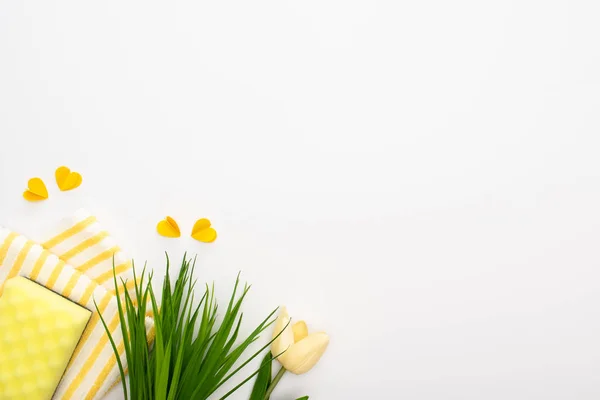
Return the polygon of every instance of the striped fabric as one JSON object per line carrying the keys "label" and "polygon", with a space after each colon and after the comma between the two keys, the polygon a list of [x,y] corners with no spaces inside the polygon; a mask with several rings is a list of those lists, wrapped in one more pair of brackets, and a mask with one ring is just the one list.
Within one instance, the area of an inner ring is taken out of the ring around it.
{"label": "striped fabric", "polygon": [[[122,361],[125,362],[123,344],[112,275],[113,255],[119,276],[133,283],[131,264],[106,232],[102,230],[96,219],[85,212],[81,211],[64,220],[53,236],[43,243],[43,247],[9,230],[0,228],[0,296],[6,280],[18,275],[26,277],[35,281],[92,311],[92,316],[67,368],[53,399],[99,399],[119,380],[119,374],[115,356],[94,304],[94,299],[112,333],[121,355]],[[153,332],[152,318],[148,317],[146,323],[149,335]],[[134,286],[127,284],[129,291]]]}
{"label": "striped fabric", "polygon": [[79,210],[73,215],[62,220],[43,244],[45,248],[103,287],[114,293],[113,268],[113,257],[118,282],[122,279],[129,282],[133,288],[133,271],[131,261],[123,253],[116,243],[97,221],[95,217],[84,210]]}

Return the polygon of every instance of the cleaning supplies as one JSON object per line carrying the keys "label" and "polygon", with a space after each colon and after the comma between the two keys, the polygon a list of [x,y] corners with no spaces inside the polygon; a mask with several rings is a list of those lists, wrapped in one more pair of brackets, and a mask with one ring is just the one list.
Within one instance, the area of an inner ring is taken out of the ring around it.
{"label": "cleaning supplies", "polygon": [[91,316],[90,311],[23,277],[16,277],[6,281],[2,297],[0,297],[0,399],[7,400],[47,400],[51,398],[61,378]]}

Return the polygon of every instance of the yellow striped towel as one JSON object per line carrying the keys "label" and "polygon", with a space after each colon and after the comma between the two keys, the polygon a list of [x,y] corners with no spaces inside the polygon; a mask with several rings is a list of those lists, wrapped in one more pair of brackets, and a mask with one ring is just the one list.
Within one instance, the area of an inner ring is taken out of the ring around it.
{"label": "yellow striped towel", "polygon": [[79,210],[72,215],[62,220],[58,225],[42,243],[45,248],[97,283],[103,286],[114,294],[113,267],[113,258],[118,283],[122,279],[128,282],[128,288],[133,296],[134,285],[133,278],[133,270],[131,260],[127,258],[113,239],[102,227],[95,217],[85,210]]}
{"label": "yellow striped towel", "polygon": [[[17,275],[29,278],[68,298],[93,312],[92,317],[62,379],[53,399],[99,399],[119,380],[118,366],[107,336],[98,316],[93,300],[95,299],[114,337],[124,362],[124,350],[112,280],[104,278],[108,270],[112,275],[112,254],[105,260],[106,249],[115,248],[112,239],[100,227],[94,218],[83,212],[78,212],[74,216],[63,221],[58,232],[43,244],[65,259],[61,259],[44,248],[9,230],[0,228],[0,296],[5,280]],[[131,266],[119,250],[115,255],[116,265],[128,265],[118,275],[133,282]],[[153,323],[151,318],[146,318],[146,324],[150,337],[153,331]],[[65,260],[73,262],[76,267],[71,266]],[[88,272],[94,280],[90,279]]]}

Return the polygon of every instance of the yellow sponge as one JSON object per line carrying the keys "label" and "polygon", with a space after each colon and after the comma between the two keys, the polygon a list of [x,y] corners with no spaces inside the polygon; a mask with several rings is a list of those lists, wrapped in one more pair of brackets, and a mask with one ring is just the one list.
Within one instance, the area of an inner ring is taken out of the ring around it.
{"label": "yellow sponge", "polygon": [[57,387],[70,359],[91,315],[90,311],[23,277],[16,277],[6,281],[0,303],[0,399],[50,400]]}

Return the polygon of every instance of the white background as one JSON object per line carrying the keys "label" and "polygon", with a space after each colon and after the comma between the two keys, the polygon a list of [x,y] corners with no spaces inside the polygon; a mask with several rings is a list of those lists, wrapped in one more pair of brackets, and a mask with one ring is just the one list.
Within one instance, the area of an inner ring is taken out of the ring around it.
{"label": "white background", "polygon": [[[317,367],[306,375],[285,377],[273,400],[289,400],[308,393],[312,399],[474,399],[599,399],[600,391],[600,67],[598,1],[481,1],[289,0],[132,2],[122,1],[4,1],[0,3],[0,223],[36,238],[56,220],[82,206],[94,213],[137,261],[147,260],[160,275],[165,249],[178,259],[185,250],[199,254],[199,280],[214,281],[225,295],[239,270],[253,286],[246,308],[247,330],[277,305],[286,303],[293,317],[306,319],[310,327],[331,334],[331,347]],[[59,193],[52,179],[55,167],[65,164],[82,173],[85,183],[74,192]],[[44,177],[52,196],[42,204],[28,204],[20,197],[29,177]],[[188,238],[195,219],[210,217],[220,236],[212,246]],[[167,214],[177,218],[185,235],[172,241],[155,234],[155,224]]]}

